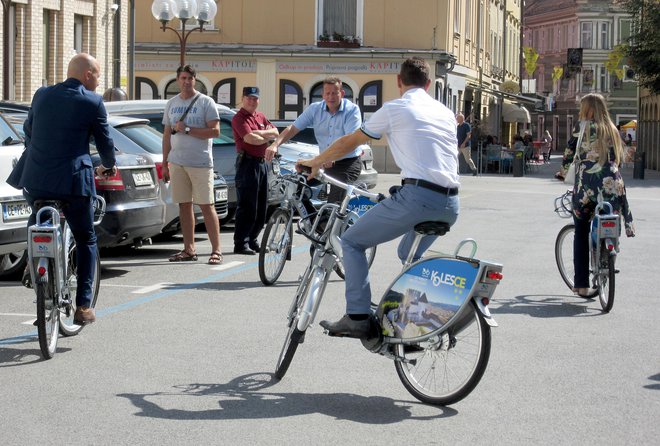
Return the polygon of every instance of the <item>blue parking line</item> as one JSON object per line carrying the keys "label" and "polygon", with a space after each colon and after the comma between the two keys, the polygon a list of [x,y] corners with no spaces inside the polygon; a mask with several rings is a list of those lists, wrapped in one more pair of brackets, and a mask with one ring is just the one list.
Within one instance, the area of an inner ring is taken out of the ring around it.
{"label": "blue parking line", "polygon": [[[139,306],[140,305],[171,296],[185,290],[192,289],[199,285],[211,282],[215,282],[241,272],[258,267],[258,260],[250,263],[227,270],[195,282],[176,286],[176,289],[162,290],[150,295],[140,297],[112,307],[101,309],[96,312],[97,317],[103,317]],[[16,344],[37,338],[37,331],[33,331],[26,334],[8,338],[0,339],[0,345],[9,345]],[[309,251],[309,244],[302,245],[293,249],[293,254],[297,254],[305,251]]]}

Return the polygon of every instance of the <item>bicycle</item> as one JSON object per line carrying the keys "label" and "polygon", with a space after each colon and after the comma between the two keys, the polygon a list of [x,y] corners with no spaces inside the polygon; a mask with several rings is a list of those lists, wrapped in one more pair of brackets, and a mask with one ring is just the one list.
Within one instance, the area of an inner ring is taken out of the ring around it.
{"label": "bicycle", "polygon": [[[75,298],[77,285],[76,266],[76,246],[74,237],[64,215],[66,204],[57,200],[36,200],[34,206],[36,213],[36,223],[28,228],[28,263],[32,284],[36,294],[37,316],[36,323],[40,349],[44,358],[49,359],[55,355],[60,332],[66,337],[77,335],[83,327],[73,321],[75,310]],[[100,282],[100,260],[97,254],[93,283],[91,308],[95,308]],[[105,200],[100,196],[96,196],[94,204],[95,210],[94,225],[99,225],[105,213]]]}
{"label": "bicycle", "polygon": [[[590,226],[589,247],[590,271],[589,271],[591,287],[587,295],[582,297],[593,298],[598,295],[601,306],[604,312],[608,313],[612,310],[615,293],[615,276],[618,271],[615,267],[616,258],[619,251],[619,240],[621,228],[620,215],[613,213],[612,205],[599,197]],[[555,256],[560,275],[570,290],[574,290],[573,244],[574,240],[575,224],[568,224],[559,231],[555,244]],[[570,191],[555,199],[555,211],[561,218],[568,218],[572,216],[572,191]]]}
{"label": "bicycle", "polygon": [[[306,176],[295,172],[287,174],[280,174],[276,186],[281,192],[283,198],[280,207],[275,210],[267,222],[262,239],[258,259],[260,279],[264,285],[271,285],[275,283],[283,271],[286,261],[291,260],[291,254],[293,235],[293,221],[296,216],[304,232],[311,233],[317,213],[311,201],[312,191],[306,180]],[[369,202],[365,203],[355,197],[349,204],[350,216],[349,225],[367,211],[374,204]],[[367,251],[367,258],[370,267],[375,257],[376,248],[372,248]],[[344,276],[343,266],[340,260],[336,265],[335,271],[343,280]],[[314,228],[321,228],[318,224]]]}
{"label": "bicycle", "polygon": [[[473,258],[477,248],[475,240],[467,239],[459,243],[453,255],[435,254],[412,263],[413,256],[424,234],[442,236],[450,230],[446,222],[424,222],[415,226],[416,236],[402,270],[383,295],[371,320],[372,332],[369,337],[361,340],[365,348],[392,360],[402,384],[414,397],[425,403],[436,405],[450,405],[466,397],[477,385],[484,373],[488,363],[491,345],[490,327],[497,326],[488,308],[489,301],[502,278],[502,265]],[[316,246],[313,258],[302,276],[287,315],[287,334],[275,368],[275,377],[280,379],[284,377],[300,344],[304,342],[306,331],[314,321],[331,272],[342,252],[339,234],[345,223],[348,203],[354,194],[376,201],[385,197],[340,182],[320,172],[318,177],[346,190],[347,194],[341,204],[328,204],[330,230],[327,237],[317,238],[314,233],[303,232]],[[468,257],[458,255],[462,248],[471,244],[472,250]]]}

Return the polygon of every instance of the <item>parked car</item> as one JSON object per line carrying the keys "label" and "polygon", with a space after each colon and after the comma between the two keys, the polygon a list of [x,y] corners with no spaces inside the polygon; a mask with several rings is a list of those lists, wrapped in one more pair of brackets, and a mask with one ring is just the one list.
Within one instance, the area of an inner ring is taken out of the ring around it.
{"label": "parked car", "polygon": [[5,119],[0,113],[0,204],[2,212],[0,223],[0,277],[5,278],[17,276],[21,274],[26,264],[27,259],[26,248],[27,232],[26,225],[31,211],[20,190],[14,188],[5,182],[24,150],[22,139],[13,127]]}
{"label": "parked car", "polygon": [[[362,169],[358,182],[366,184],[369,189],[373,188],[377,185],[378,173],[373,167],[373,150],[366,144],[361,155]],[[312,127],[304,129],[294,136],[290,141],[314,145],[318,144]],[[293,124],[294,120],[271,120],[271,123],[277,127],[280,133],[289,126]]]}
{"label": "parked car", "polygon": [[[160,189],[157,179],[156,166],[152,158],[131,140],[121,135],[112,125],[109,132],[115,143],[115,153],[117,160],[117,174],[108,178],[95,178],[97,193],[106,199],[106,213],[100,225],[96,226],[97,244],[101,248],[129,245],[140,246],[143,241],[159,234],[164,225],[165,211],[165,204],[160,196]],[[4,115],[17,131],[23,138],[23,124],[27,116],[27,105],[25,110],[5,109]],[[95,167],[101,163],[100,157],[92,140],[90,144],[90,151]],[[0,103],[0,112],[4,105]]]}
{"label": "parked car", "polygon": [[[172,235],[179,231],[180,227],[178,204],[172,202],[171,186],[169,182],[164,182],[162,175],[162,133],[149,125],[150,121],[142,118],[111,115],[108,120],[109,124],[116,132],[112,132],[111,135],[116,145],[121,146],[125,138],[136,144],[132,145],[127,144],[125,150],[129,151],[135,148],[139,148],[138,154],[144,152],[148,153],[155,162],[162,199],[166,205],[165,224],[161,231],[164,235]],[[220,175],[216,173],[214,180],[214,187],[215,207],[220,220],[228,216],[228,188],[226,180]],[[203,216],[200,207],[194,206],[196,223],[203,223]]]}
{"label": "parked car", "polygon": [[[220,136],[213,139],[213,161],[215,171],[224,177],[228,185],[228,195],[229,217],[233,217],[236,205],[235,174],[236,147],[231,125],[231,121],[236,112],[225,106],[217,104],[220,120]],[[279,166],[275,162],[273,169],[269,173],[269,202],[271,206],[278,206],[282,196],[280,191],[275,186],[278,169],[286,171],[292,171],[296,161],[300,159],[311,158],[318,155],[318,146],[293,142],[281,145],[279,152],[281,156]],[[105,104],[108,113],[114,115],[133,116],[148,119],[151,126],[162,133],[163,129],[162,120],[167,100],[136,100],[134,101],[123,101],[109,102]]]}

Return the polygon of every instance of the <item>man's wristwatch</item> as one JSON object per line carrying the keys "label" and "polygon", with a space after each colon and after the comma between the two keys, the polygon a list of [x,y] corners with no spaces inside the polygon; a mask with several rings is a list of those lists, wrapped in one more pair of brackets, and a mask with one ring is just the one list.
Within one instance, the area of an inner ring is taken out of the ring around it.
{"label": "man's wristwatch", "polygon": [[189,133],[191,130],[191,128],[189,127],[185,127],[185,134],[189,134]]}

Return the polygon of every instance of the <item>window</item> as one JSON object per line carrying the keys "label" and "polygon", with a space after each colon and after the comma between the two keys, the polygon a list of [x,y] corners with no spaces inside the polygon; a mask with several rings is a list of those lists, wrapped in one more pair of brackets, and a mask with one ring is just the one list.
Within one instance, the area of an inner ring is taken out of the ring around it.
{"label": "window", "polygon": [[224,105],[232,109],[236,103],[236,78],[230,78],[219,81],[214,87],[213,92],[213,98],[216,103]]}
{"label": "window", "polygon": [[610,49],[609,25],[609,23],[603,21],[600,25],[600,41],[601,49]]}
{"label": "window", "polygon": [[592,22],[581,22],[581,48],[592,49]]}
{"label": "window", "polygon": [[362,38],[362,22],[363,0],[318,0],[318,31],[317,35],[326,34],[332,38],[333,34],[339,34],[343,36],[350,36],[358,38]]}
{"label": "window", "polygon": [[471,30],[472,32],[471,26],[472,22],[471,5],[471,0],[467,0],[465,4],[466,4],[466,10],[465,14],[466,18],[465,25],[465,38],[467,39],[471,39]]}
{"label": "window", "polygon": [[625,43],[630,36],[631,34],[632,24],[632,20],[628,19],[621,19],[620,23],[619,36],[619,43]]}
{"label": "window", "polygon": [[455,0],[454,5],[455,14],[454,21],[454,32],[458,34],[460,34],[460,7],[461,3],[460,0]]}
{"label": "window", "polygon": [[74,15],[74,50],[78,53],[83,52],[83,17],[80,15]]}
{"label": "window", "polygon": [[[170,99],[180,93],[180,88],[175,78],[166,85],[165,90],[165,99]],[[195,85],[194,89],[203,94],[208,95],[206,86],[197,79]]]}
{"label": "window", "polygon": [[157,87],[155,83],[151,80],[147,78],[141,77],[135,77],[135,98],[142,100],[155,99],[159,99],[157,91]]}
{"label": "window", "polygon": [[42,69],[43,75],[42,84],[46,86],[51,78],[51,67],[49,62],[51,57],[51,37],[50,14],[48,9],[44,9],[43,16],[43,42],[42,65]]}
{"label": "window", "polygon": [[279,119],[295,119],[303,112],[303,96],[301,87],[296,82],[285,79],[281,79],[279,93],[280,91],[279,106]]}
{"label": "window", "polygon": [[602,93],[603,92],[607,92],[608,90],[607,75],[607,71],[605,66],[600,66],[599,69],[599,87]]}
{"label": "window", "polygon": [[[319,102],[323,100],[322,93],[323,95],[323,82],[319,82],[311,89],[310,96],[310,104],[315,102]],[[353,90],[346,83],[342,83],[342,88],[345,92],[344,98],[349,100],[353,102],[353,95],[354,97]]]}
{"label": "window", "polygon": [[369,82],[362,87],[359,94],[359,100],[358,104],[361,110],[363,120],[365,121],[376,111],[382,106],[382,80],[378,80]]}

